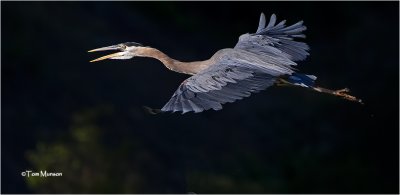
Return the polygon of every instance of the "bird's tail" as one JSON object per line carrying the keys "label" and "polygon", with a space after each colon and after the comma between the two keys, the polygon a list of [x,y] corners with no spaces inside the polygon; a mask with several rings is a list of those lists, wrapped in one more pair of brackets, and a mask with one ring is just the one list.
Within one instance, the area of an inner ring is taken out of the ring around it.
{"label": "bird's tail", "polygon": [[291,84],[300,86],[310,88],[315,86],[315,81],[317,78],[316,76],[312,75],[308,75],[300,73],[294,73],[285,80]]}

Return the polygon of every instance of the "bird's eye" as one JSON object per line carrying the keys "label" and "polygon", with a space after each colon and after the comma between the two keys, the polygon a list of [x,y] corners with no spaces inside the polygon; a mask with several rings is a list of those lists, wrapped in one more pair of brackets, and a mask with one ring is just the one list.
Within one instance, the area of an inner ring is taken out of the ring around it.
{"label": "bird's eye", "polygon": [[125,50],[127,46],[125,44],[121,44],[119,45],[121,50]]}

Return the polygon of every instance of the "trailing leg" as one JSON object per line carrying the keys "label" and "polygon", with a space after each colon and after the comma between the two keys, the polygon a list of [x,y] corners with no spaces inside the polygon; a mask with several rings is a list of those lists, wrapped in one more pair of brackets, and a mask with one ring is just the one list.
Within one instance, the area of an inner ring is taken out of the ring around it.
{"label": "trailing leg", "polygon": [[278,86],[298,86],[311,89],[318,92],[325,93],[337,96],[346,99],[350,101],[354,101],[363,104],[363,102],[359,99],[347,93],[351,91],[347,88],[346,88],[338,90],[333,90],[324,88],[317,86],[315,86],[315,83],[316,77],[312,75],[308,75],[299,73],[295,73],[285,78],[282,77],[277,79],[276,83],[274,83]]}
{"label": "trailing leg", "polygon": [[363,104],[362,100],[348,94],[348,92],[350,92],[351,91],[347,88],[342,89],[338,90],[333,90],[320,87],[316,86],[318,87],[314,87],[310,88],[318,92],[325,93],[337,96],[348,100],[351,101],[359,102],[359,103]]}

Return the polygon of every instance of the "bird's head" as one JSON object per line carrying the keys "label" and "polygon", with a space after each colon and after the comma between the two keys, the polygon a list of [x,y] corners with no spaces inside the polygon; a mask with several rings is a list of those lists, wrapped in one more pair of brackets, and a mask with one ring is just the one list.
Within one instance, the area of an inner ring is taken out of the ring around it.
{"label": "bird's head", "polygon": [[99,48],[88,51],[89,52],[105,51],[112,50],[119,50],[120,52],[115,53],[104,56],[101,57],[90,61],[90,62],[94,62],[103,60],[108,59],[130,59],[136,56],[139,56],[140,50],[146,48],[142,44],[134,42],[125,42],[127,43],[123,43],[115,45]]}

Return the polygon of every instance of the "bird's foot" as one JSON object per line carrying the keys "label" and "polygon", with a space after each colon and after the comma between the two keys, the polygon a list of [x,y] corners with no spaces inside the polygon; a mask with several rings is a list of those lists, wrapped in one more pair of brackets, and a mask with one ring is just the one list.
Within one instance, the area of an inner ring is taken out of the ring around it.
{"label": "bird's foot", "polygon": [[345,93],[350,92],[350,89],[346,88],[338,90],[334,91],[337,93]]}
{"label": "bird's foot", "polygon": [[335,95],[351,101],[359,102],[359,103],[363,104],[362,100],[357,98],[347,93],[351,91],[347,88],[343,88],[345,89],[336,90],[332,93]]}

